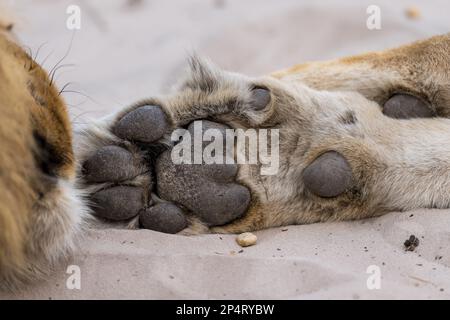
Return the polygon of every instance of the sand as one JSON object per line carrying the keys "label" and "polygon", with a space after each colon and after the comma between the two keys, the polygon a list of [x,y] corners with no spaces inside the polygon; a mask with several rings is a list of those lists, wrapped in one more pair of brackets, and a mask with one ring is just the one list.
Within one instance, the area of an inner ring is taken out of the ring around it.
{"label": "sand", "polygon": [[[433,35],[450,31],[450,23],[447,16],[450,6],[449,1],[428,1],[414,7],[421,13],[413,18],[408,13],[413,3],[406,1],[379,1],[382,17],[382,29],[370,31],[366,27],[366,9],[371,1],[240,1],[236,0],[194,1],[61,1],[48,0],[37,3],[16,3],[13,9],[19,19],[17,30],[21,41],[29,46],[34,55],[41,44],[37,60],[41,62],[51,53],[44,65],[49,71],[68,50],[64,63],[76,63],[74,67],[59,68],[56,78],[59,86],[72,81],[65,94],[75,124],[103,115],[147,96],[166,91],[181,72],[187,53],[194,51],[209,57],[223,67],[252,75],[262,74],[303,61],[325,59],[371,50],[377,50]],[[381,217],[363,221],[328,223],[277,228],[256,232],[258,244],[243,249],[236,243],[234,235],[206,235],[191,237],[164,234],[146,230],[91,230],[82,241],[79,252],[46,281],[15,295],[0,294],[0,299],[19,298],[46,299],[105,299],[109,298],[158,299],[403,299],[450,299],[450,210],[418,210],[411,212],[394,212]],[[79,4],[82,9],[82,24],[69,48],[73,32],[65,28],[67,4]],[[70,265],[77,265],[81,273],[81,289],[69,289],[66,282],[71,277],[66,272]],[[406,251],[403,244],[412,234],[419,238],[419,246],[413,251]],[[373,271],[381,276],[380,287],[373,289]]]}

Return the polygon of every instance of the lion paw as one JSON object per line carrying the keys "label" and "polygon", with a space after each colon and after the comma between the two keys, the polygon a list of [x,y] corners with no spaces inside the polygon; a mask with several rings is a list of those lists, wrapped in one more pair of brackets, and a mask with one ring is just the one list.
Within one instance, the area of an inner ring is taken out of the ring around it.
{"label": "lion paw", "polygon": [[[106,137],[95,143],[96,147],[84,153],[81,169],[81,179],[87,191],[89,189],[91,207],[96,217],[112,221],[135,221],[135,226],[167,233],[177,233],[189,227],[192,221],[199,221],[208,227],[224,225],[243,215],[250,204],[250,193],[247,188],[235,182],[237,171],[237,164],[174,164],[171,156],[174,144],[169,142],[167,138],[173,129],[169,117],[158,105],[143,105],[113,119],[112,124],[104,126],[103,130],[108,130]],[[228,127],[211,121],[202,121],[203,130],[211,128],[223,131]],[[187,127],[187,132],[193,133],[195,121]],[[93,131],[86,130],[85,135],[93,139]],[[195,152],[193,146],[190,151]]]}

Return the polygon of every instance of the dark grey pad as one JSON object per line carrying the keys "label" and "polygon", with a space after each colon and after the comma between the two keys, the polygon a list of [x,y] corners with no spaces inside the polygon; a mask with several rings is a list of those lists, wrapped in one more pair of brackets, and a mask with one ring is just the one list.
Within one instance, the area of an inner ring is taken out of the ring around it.
{"label": "dark grey pad", "polygon": [[121,138],[128,140],[149,143],[153,142],[161,138],[165,134],[169,127],[166,116],[160,107],[156,106],[142,106],[128,113],[120,119],[113,129],[114,134]]}
{"label": "dark grey pad", "polygon": [[91,198],[93,211],[94,210],[96,215],[103,218],[117,221],[130,219],[138,214],[140,209],[144,207],[143,198],[143,189],[139,187],[123,186],[119,186],[99,191],[93,194]]}
{"label": "dark grey pad", "polygon": [[[157,191],[160,197],[167,200],[181,204],[191,211],[204,222],[211,226],[222,225],[228,223],[244,214],[249,207],[251,196],[249,190],[245,187],[232,182],[237,172],[237,166],[234,164],[180,164],[176,165],[172,162],[170,149],[159,157],[156,164],[157,187]],[[203,129],[214,128],[221,130],[225,130],[226,126],[208,121],[203,121]],[[194,124],[191,124],[188,130],[192,130]]]}
{"label": "dark grey pad", "polygon": [[101,148],[83,164],[83,172],[85,180],[98,183],[110,181],[116,182],[131,179],[139,174],[138,169],[136,168],[132,154],[123,148],[116,146],[106,146]]}
{"label": "dark grey pad", "polygon": [[427,118],[436,116],[435,112],[431,109],[429,105],[420,99],[414,96],[407,94],[395,94],[385,102],[383,109],[383,113],[388,116],[392,118],[400,119],[419,118]]}
{"label": "dark grey pad", "polygon": [[[192,166],[194,171],[200,171],[202,175],[206,175],[210,177],[214,177],[214,181],[227,182],[233,182],[238,170],[238,167],[236,163],[226,164],[226,156],[227,152],[225,143],[226,129],[231,129],[226,125],[206,120],[193,121],[188,127],[188,130],[193,138],[194,136],[194,123],[202,123],[202,133],[209,129],[214,129],[219,130],[221,134],[224,139],[224,147],[222,151],[223,156],[222,160],[222,164],[218,164],[214,163],[210,164],[196,165]],[[205,141],[201,150],[202,154],[204,149],[212,141]],[[191,147],[191,156],[194,152],[193,144]]]}
{"label": "dark grey pad", "polygon": [[179,232],[187,227],[187,220],[182,210],[175,205],[170,203],[161,203],[149,208],[144,209],[140,212],[139,219],[141,227],[152,230],[161,232],[174,234]]}
{"label": "dark grey pad", "polygon": [[252,100],[251,104],[255,111],[256,110],[261,110],[265,108],[269,103],[271,99],[270,91],[267,89],[259,87],[257,87],[252,90]]}
{"label": "dark grey pad", "polygon": [[303,181],[306,188],[317,196],[324,197],[335,197],[343,193],[351,187],[353,183],[353,179],[351,167],[345,158],[339,153],[332,150],[321,155],[312,162],[303,172]]}

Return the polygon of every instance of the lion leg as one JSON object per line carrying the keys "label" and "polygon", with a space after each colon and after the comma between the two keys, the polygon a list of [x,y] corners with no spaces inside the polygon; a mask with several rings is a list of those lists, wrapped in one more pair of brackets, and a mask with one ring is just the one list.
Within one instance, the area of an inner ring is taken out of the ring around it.
{"label": "lion leg", "polygon": [[[92,124],[83,130],[81,162],[94,164],[96,159],[104,159],[103,147],[123,145],[139,164],[130,169],[125,180],[117,180],[117,171],[109,170],[105,181],[91,181],[89,172],[81,172],[80,177],[94,200],[100,200],[98,208],[109,208],[103,211],[93,208],[96,213],[104,218],[133,221],[157,231],[192,234],[198,232],[238,232],[288,224],[366,218],[392,211],[426,207],[449,207],[447,187],[449,179],[445,161],[450,155],[445,143],[450,131],[449,120],[435,117],[441,111],[438,96],[444,97],[446,91],[438,91],[429,101],[400,91],[410,82],[407,77],[413,64],[402,73],[381,68],[382,61],[369,61],[384,54],[376,54],[357,59],[346,58],[336,62],[311,64],[293,72],[279,73],[271,77],[251,78],[222,71],[194,60],[190,74],[175,94],[138,103],[110,117],[98,126]],[[173,130],[181,127],[190,130],[197,119],[213,120],[235,129],[278,132],[280,142],[270,147],[279,157],[279,170],[271,174],[262,173],[263,164],[240,164],[236,167],[209,167],[203,164],[194,170],[192,164],[180,165],[170,162],[172,145],[166,140]],[[414,57],[414,48],[436,52],[439,68],[445,68],[445,56],[439,55],[447,40],[445,36],[429,45],[412,45],[406,52]],[[108,217],[104,213],[115,212],[117,207],[113,199],[131,199],[134,204],[125,218],[121,216]],[[397,59],[396,69],[405,52],[393,50],[383,58],[386,66],[390,59]],[[114,189],[120,185],[140,187],[137,192]],[[183,221],[175,228],[169,227],[168,216],[175,217],[170,221]],[[434,83],[448,88],[445,75]],[[114,168],[120,166],[119,156],[110,158]],[[412,88],[418,89],[427,79],[418,79]],[[167,148],[161,152],[153,148],[162,144]],[[143,115],[147,112],[162,115],[156,117]],[[139,184],[151,180],[151,184]]]}
{"label": "lion leg", "polygon": [[373,52],[322,62],[316,62],[301,64],[272,74],[272,76],[284,82],[291,83],[302,83],[319,90],[338,91],[352,91],[360,93],[368,99],[377,102],[386,114],[395,118],[428,117],[436,116],[441,117],[450,117],[450,66],[448,55],[450,48],[450,34],[446,34],[429,38],[421,41],[380,52]]}
{"label": "lion leg", "polygon": [[2,191],[0,195],[0,287],[4,289],[14,289],[24,284],[41,278],[50,272],[54,264],[70,253],[74,246],[75,239],[80,232],[87,209],[84,204],[81,193],[75,186],[75,164],[72,147],[71,128],[64,103],[44,71],[17,45],[4,35],[0,33],[0,165],[1,169],[0,184]]}

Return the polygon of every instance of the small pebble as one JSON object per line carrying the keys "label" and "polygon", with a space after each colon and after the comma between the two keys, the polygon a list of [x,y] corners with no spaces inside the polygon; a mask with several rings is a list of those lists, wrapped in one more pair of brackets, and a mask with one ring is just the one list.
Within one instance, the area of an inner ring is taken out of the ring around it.
{"label": "small pebble", "polygon": [[257,238],[254,234],[247,232],[241,234],[236,237],[236,241],[240,246],[245,247],[255,245],[257,241]]}
{"label": "small pebble", "polygon": [[419,19],[421,17],[421,13],[419,9],[418,8],[414,6],[409,6],[405,11],[406,16],[411,19]]}

